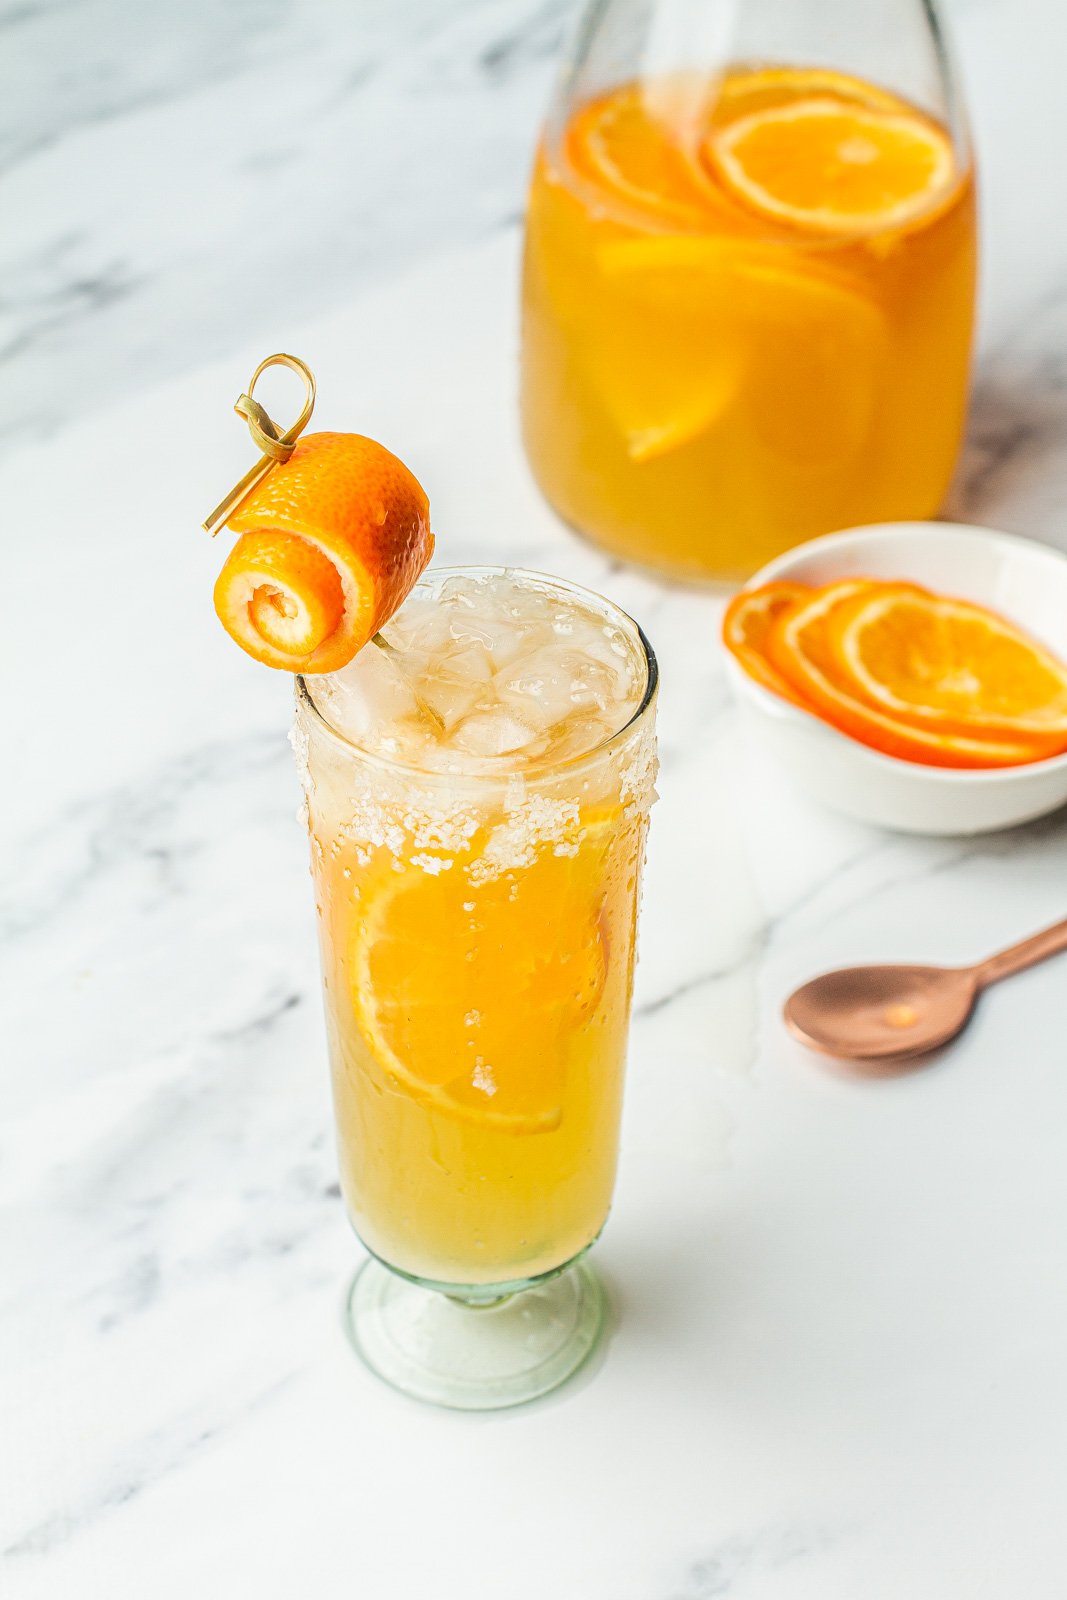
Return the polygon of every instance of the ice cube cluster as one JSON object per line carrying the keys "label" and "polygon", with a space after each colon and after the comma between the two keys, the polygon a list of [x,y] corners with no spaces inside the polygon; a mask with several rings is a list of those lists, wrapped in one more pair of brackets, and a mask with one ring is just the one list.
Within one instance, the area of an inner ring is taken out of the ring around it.
{"label": "ice cube cluster", "polygon": [[371,643],[341,672],[308,680],[315,705],[334,728],[366,751],[434,771],[459,772],[509,771],[553,764],[591,751],[627,724],[642,700],[648,669],[636,634],[565,588],[515,574],[461,574],[422,581],[383,632],[387,649]]}

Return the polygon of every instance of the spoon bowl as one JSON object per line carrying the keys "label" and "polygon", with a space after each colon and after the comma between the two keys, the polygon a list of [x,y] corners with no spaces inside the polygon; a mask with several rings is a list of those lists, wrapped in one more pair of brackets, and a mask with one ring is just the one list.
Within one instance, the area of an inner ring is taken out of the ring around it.
{"label": "spoon bowl", "polygon": [[955,1036],[968,1021],[979,991],[973,970],[919,965],[880,965],[844,969],[819,976],[798,989],[787,1001],[784,1014],[788,1030],[803,1044],[828,1054],[860,1060],[899,1060],[931,1051]]}
{"label": "spoon bowl", "polygon": [[835,970],[809,981],[790,996],[783,1009],[786,1027],[802,1044],[827,1054],[859,1060],[898,1061],[928,1053],[953,1039],[968,1022],[979,993],[986,987],[1067,949],[1067,922],[1061,921],[973,966],[960,968],[929,965],[874,965]]}

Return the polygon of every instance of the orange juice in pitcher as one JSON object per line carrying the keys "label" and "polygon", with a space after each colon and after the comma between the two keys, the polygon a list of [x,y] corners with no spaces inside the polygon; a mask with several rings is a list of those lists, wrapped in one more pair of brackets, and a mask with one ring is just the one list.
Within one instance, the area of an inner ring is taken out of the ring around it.
{"label": "orange juice in pitcher", "polygon": [[537,156],[528,214],[523,303],[523,423],[528,457],[547,498],[567,521],[622,556],[684,576],[738,579],[796,541],[849,524],[931,516],[945,495],[959,448],[967,399],[976,276],[973,174],[949,85],[918,100],[836,66],[733,65],[724,70],[672,67],[598,87],[581,63],[596,60],[595,38],[572,69]]}

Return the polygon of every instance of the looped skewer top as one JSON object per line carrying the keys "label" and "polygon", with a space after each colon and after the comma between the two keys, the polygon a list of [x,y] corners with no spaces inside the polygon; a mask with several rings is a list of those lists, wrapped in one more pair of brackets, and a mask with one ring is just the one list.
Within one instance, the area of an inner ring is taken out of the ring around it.
{"label": "looped skewer top", "polygon": [[248,394],[241,394],[233,409],[246,420],[253,440],[265,455],[269,455],[274,462],[286,461],[291,455],[295,445],[283,443],[277,428],[263,407]]}
{"label": "looped skewer top", "polygon": [[[277,353],[264,359],[255,370],[246,392],[239,397],[233,409],[246,421],[253,441],[262,453],[261,458],[230,491],[203,523],[203,528],[213,536],[245,502],[256,488],[277,464],[288,461],[313,412],[316,394],[315,379],[309,367],[299,358],[283,353]],[[281,432],[263,407],[253,397],[254,387],[264,371],[273,366],[285,366],[302,378],[305,386],[304,406],[295,421]]]}

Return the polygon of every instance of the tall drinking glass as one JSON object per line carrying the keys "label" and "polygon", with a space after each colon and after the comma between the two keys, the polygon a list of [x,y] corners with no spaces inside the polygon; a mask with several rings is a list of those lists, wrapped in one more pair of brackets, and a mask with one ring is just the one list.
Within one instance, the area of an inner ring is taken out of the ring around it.
{"label": "tall drinking glass", "polygon": [[582,1258],[605,1224],[614,1183],[632,979],[638,883],[654,779],[655,659],[637,625],[609,602],[565,582],[506,569],[458,568],[427,575],[385,630],[384,648],[369,645],[342,674],[299,681],[295,745],[304,768],[343,1194],[352,1224],[373,1258],[357,1275],[346,1308],[352,1339],[368,1365],[394,1386],[426,1400],[470,1410],[512,1405],[552,1389],[578,1366],[595,1344],[602,1320],[602,1293]]}
{"label": "tall drinking glass", "polygon": [[526,454],[547,498],[568,522],[624,557],[683,576],[736,581],[797,541],[852,524],[932,516],[946,492],[960,445],[968,392],[975,289],[975,205],[971,154],[960,92],[934,0],[590,0],[569,50],[536,160],[528,211],[523,295],[522,406]]}

